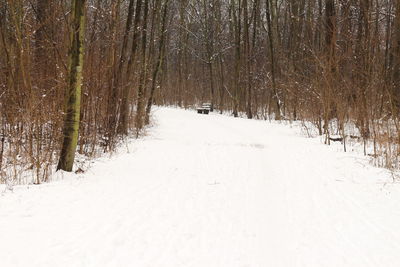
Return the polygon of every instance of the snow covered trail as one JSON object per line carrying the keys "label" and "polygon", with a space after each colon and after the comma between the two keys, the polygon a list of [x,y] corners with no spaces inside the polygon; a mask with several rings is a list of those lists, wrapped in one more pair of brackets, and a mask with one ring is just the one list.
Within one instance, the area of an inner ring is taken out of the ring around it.
{"label": "snow covered trail", "polygon": [[155,112],[156,126],[150,130],[149,136],[132,144],[129,153],[121,153],[111,159],[101,159],[84,175],[73,175],[62,181],[28,188],[17,188],[0,196],[0,267],[64,266],[207,267],[290,267],[294,266],[315,267],[339,267],[400,266],[400,185],[390,183],[391,179],[386,171],[369,166],[362,157],[335,151],[332,147],[321,145],[318,140],[304,138],[287,126],[261,121],[240,119],[212,114],[207,116],[176,109],[160,108]]}

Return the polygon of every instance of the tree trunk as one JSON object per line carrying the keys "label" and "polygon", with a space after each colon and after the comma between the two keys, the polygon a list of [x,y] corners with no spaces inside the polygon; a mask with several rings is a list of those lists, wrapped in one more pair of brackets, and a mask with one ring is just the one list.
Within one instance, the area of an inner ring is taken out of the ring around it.
{"label": "tree trunk", "polygon": [[244,49],[244,53],[246,80],[247,89],[246,92],[246,114],[248,119],[252,119],[253,118],[252,109],[252,91],[251,66],[250,43],[250,21],[248,9],[248,5],[247,0],[243,0],[242,5],[243,3],[243,21]]}
{"label": "tree trunk", "polygon": [[[142,5],[143,0],[137,0],[136,5],[135,16],[133,26],[133,37],[130,57],[129,58],[125,77],[128,82],[132,76],[132,69],[136,56],[137,49],[139,36],[138,26],[140,21]],[[118,126],[118,132],[121,134],[128,134],[128,120],[130,107],[129,109],[129,104],[130,89],[132,85],[128,84],[123,85],[120,113],[120,118]]]}
{"label": "tree trunk", "polygon": [[57,168],[57,170],[72,171],[79,133],[80,111],[81,94],[82,74],[82,70],[84,61],[83,57],[84,47],[84,31],[85,17],[84,13],[85,7],[85,0],[72,0],[72,14],[71,37],[71,41],[69,53],[68,80],[68,86],[66,90],[65,118],[63,132],[64,135],[62,148]]}
{"label": "tree trunk", "polygon": [[138,137],[140,131],[143,127],[143,113],[146,92],[147,76],[147,33],[147,23],[149,4],[149,0],[144,0],[144,13],[143,17],[142,38],[141,50],[142,56],[142,61],[141,72],[139,80],[138,91],[137,102],[135,122],[136,132],[136,137]]}
{"label": "tree trunk", "polygon": [[118,65],[117,60],[117,41],[118,25],[120,10],[120,0],[113,0],[111,10],[111,14],[110,26],[112,37],[112,42],[110,46],[110,53],[109,57],[108,66],[110,66],[108,70],[109,94],[108,108],[107,110],[108,122],[107,133],[108,131],[107,145],[111,147],[116,131],[116,123],[118,100],[118,87],[120,71],[117,72],[116,66]]}
{"label": "tree trunk", "polygon": [[393,104],[395,112],[395,116],[399,117],[400,105],[400,0],[396,0],[396,14],[394,23],[395,35],[395,39],[393,43],[392,53],[393,63],[392,81],[393,83]]}
{"label": "tree trunk", "polygon": [[269,47],[271,58],[271,63],[272,85],[272,95],[271,99],[273,99],[275,103],[276,107],[276,112],[275,117],[276,121],[281,119],[281,108],[280,101],[277,89],[276,78],[276,73],[275,52],[275,48],[274,44],[278,42],[274,40],[278,37],[274,35],[274,29],[276,26],[272,24],[274,20],[274,17],[270,18],[273,13],[271,13],[271,4],[270,0],[266,0],[266,11],[267,21],[268,31],[269,43]]}
{"label": "tree trunk", "polygon": [[[127,19],[124,32],[122,44],[121,51],[119,58],[118,66],[117,70],[113,74],[114,80],[112,81],[112,85],[110,94],[110,99],[108,105],[108,124],[109,138],[108,142],[111,142],[110,138],[112,137],[117,130],[118,106],[120,104],[118,100],[120,94],[119,90],[123,79],[123,70],[126,62],[129,34],[131,29],[133,17],[134,9],[134,0],[130,0],[129,4],[128,9]],[[127,118],[123,117],[124,123]],[[118,9],[119,7],[119,0],[118,2]]]}
{"label": "tree trunk", "polygon": [[169,0],[166,0],[164,6],[161,25],[160,34],[159,48],[157,61],[155,65],[155,68],[153,72],[151,89],[150,90],[150,95],[147,102],[145,118],[145,123],[148,124],[152,105],[154,100],[154,93],[155,93],[158,76],[158,75],[161,70],[164,54],[164,45],[166,28],[167,20],[166,22],[168,12],[168,8]]}
{"label": "tree trunk", "polygon": [[241,26],[240,15],[241,17],[240,0],[238,7],[238,13],[236,10],[236,5],[235,0],[231,0],[231,18],[232,28],[234,36],[235,59],[234,74],[234,78],[233,76],[234,81],[233,108],[233,113],[234,117],[239,117],[239,102],[240,86],[239,82],[240,82],[241,54],[241,47],[240,43],[241,39]]}

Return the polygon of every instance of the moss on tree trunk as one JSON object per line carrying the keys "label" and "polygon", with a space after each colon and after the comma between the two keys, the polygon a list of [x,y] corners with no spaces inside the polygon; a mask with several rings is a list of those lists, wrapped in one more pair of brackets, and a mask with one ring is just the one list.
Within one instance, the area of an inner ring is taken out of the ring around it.
{"label": "moss on tree trunk", "polygon": [[82,75],[83,62],[84,38],[84,24],[85,18],[84,14],[85,0],[72,0],[72,14],[71,37],[71,43],[69,52],[68,73],[68,86],[66,89],[65,116],[63,132],[63,143],[57,170],[72,171],[79,133],[80,111]]}

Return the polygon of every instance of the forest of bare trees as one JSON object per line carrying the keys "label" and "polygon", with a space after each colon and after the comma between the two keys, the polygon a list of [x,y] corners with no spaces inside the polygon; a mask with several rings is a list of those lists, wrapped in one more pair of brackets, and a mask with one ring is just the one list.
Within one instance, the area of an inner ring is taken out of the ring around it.
{"label": "forest of bare trees", "polygon": [[45,183],[56,168],[71,171],[75,154],[90,157],[114,150],[121,141],[130,136],[139,136],[150,119],[152,105],[171,105],[187,108],[210,101],[217,111],[247,118],[301,121],[309,128],[311,124],[328,144],[333,139],[340,139],[346,151],[346,142],[357,141],[364,145],[365,154],[370,154],[377,165],[389,168],[398,168],[400,152],[400,0],[110,0],[0,0],[0,183]]}

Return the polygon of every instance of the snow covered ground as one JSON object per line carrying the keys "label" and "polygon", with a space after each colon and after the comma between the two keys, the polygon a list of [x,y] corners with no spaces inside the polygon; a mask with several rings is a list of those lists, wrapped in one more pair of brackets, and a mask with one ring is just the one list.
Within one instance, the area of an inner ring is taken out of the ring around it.
{"label": "snow covered ground", "polygon": [[333,147],[324,146],[316,139],[305,138],[288,126],[261,121],[240,119],[212,114],[208,116],[170,108],[159,108],[155,113],[156,126],[149,130],[148,136],[129,145],[129,154],[125,151],[109,159],[103,158],[84,174],[66,176],[65,180],[39,186],[15,187],[13,191],[3,190],[0,196],[0,267],[64,266],[207,267],[273,267],[286,266],[323,267],[328,266],[337,267],[400,266],[400,184],[393,183],[389,172],[369,165],[366,158],[354,154],[339,152]]}

